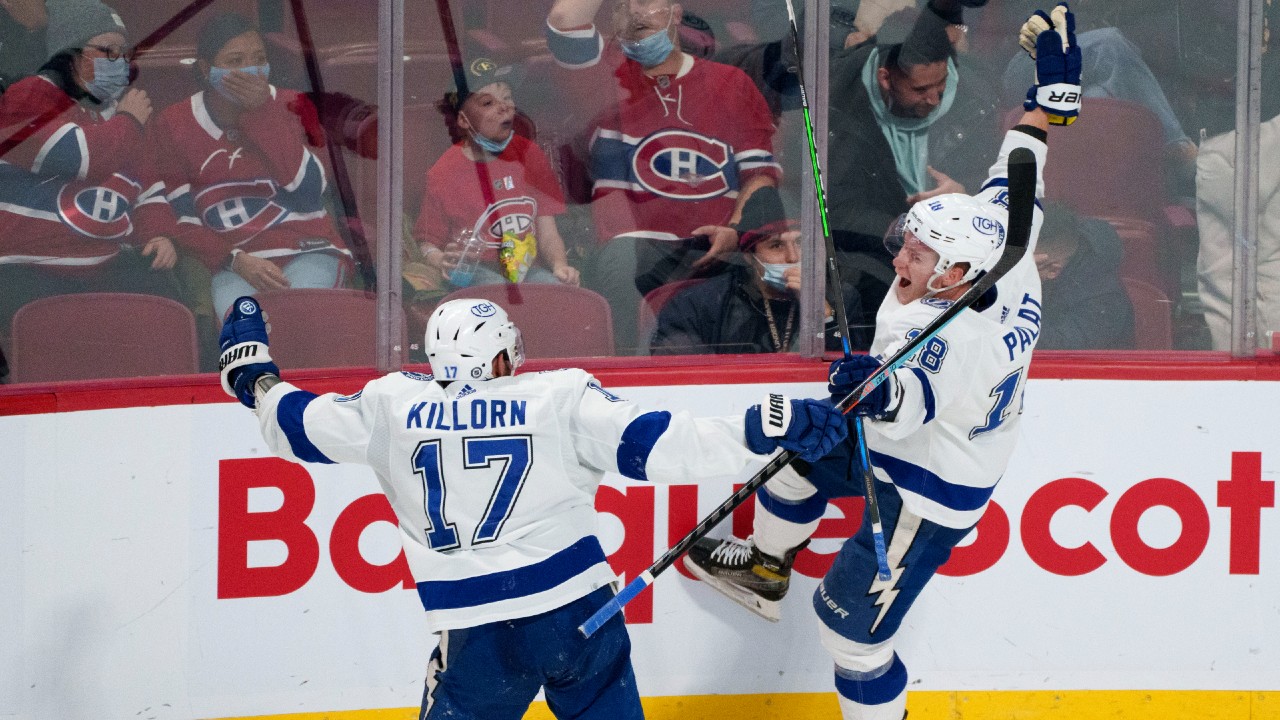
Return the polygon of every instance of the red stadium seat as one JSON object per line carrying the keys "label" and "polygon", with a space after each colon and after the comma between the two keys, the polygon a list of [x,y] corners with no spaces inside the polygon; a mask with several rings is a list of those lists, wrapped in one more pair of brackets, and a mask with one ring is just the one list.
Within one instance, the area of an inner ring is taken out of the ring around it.
{"label": "red stadium seat", "polygon": [[10,343],[11,382],[22,383],[191,374],[200,372],[195,320],[190,310],[179,302],[158,296],[126,293],[82,293],[45,298],[26,304],[13,315]]}
{"label": "red stadium seat", "polygon": [[705,281],[705,278],[690,278],[667,283],[652,290],[644,296],[643,302],[637,317],[637,337],[642,344],[647,345],[656,328],[658,316],[663,306],[672,298],[685,289]]}
{"label": "red stadium seat", "polygon": [[527,355],[531,358],[587,357],[612,355],[614,350],[611,312],[607,301],[601,296],[589,290],[566,285],[524,283],[481,285],[459,289],[446,296],[441,302],[462,298],[477,298],[490,300],[503,308],[521,331]]}
{"label": "red stadium seat", "polygon": [[1172,348],[1172,304],[1167,297],[1160,289],[1140,280],[1125,277],[1121,278],[1134,310],[1134,329],[1135,349],[1146,350],[1168,350]]}
{"label": "red stadium seat", "polygon": [[1153,286],[1170,298],[1178,296],[1177,270],[1180,248],[1162,241],[1170,236],[1167,230],[1161,235],[1161,226],[1148,221],[1123,218],[1103,217],[1115,230],[1121,241],[1123,256],[1119,270],[1120,277],[1133,278]]}
{"label": "red stadium seat", "polygon": [[[347,289],[307,289],[300,288],[255,294],[270,321],[270,351],[273,358],[282,368],[372,367],[377,365],[377,319],[376,296],[363,291]],[[406,331],[402,325],[400,344],[401,361],[406,355]]]}
{"label": "red stadium seat", "polygon": [[[1160,222],[1167,202],[1161,159],[1163,155],[1163,133],[1157,117],[1143,105],[1117,98],[1084,98],[1080,119],[1067,130],[1052,133],[1052,152],[1044,170],[1047,199],[1063,201],[1081,214],[1097,217],[1123,218]],[[1019,108],[1005,116],[1005,128],[1012,127],[1023,112]]]}
{"label": "red stadium seat", "polygon": [[[1047,199],[1061,201],[1082,215],[1105,219],[1115,227],[1126,247],[1122,275],[1139,278],[1175,297],[1178,285],[1177,264],[1182,245],[1174,240],[1166,211],[1168,202],[1163,169],[1163,133],[1157,117],[1141,104],[1110,98],[1084,98],[1080,118],[1069,130],[1052,132],[1052,148],[1044,172]],[[1022,114],[1020,109],[1005,115],[1005,127],[1011,127]]]}

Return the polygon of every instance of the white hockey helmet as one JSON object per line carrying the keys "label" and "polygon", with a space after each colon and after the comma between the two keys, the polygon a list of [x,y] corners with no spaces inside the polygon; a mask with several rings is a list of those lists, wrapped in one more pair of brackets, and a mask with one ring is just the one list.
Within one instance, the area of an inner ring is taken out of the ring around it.
{"label": "white hockey helmet", "polygon": [[457,299],[441,304],[432,314],[426,326],[424,346],[434,377],[442,382],[458,379],[487,380],[494,378],[493,360],[501,352],[506,351],[513,373],[524,361],[524,351],[520,332],[502,308],[491,301],[480,299]]}
{"label": "white hockey helmet", "polygon": [[[951,288],[934,286],[934,281],[957,263],[968,263],[969,267],[959,282],[952,287],[973,281],[996,265],[1003,252],[1006,239],[1005,222],[995,207],[966,194],[954,193],[939,195],[917,203],[902,217],[897,235],[909,233],[939,255],[939,260],[928,283],[929,290],[935,293]],[[886,245],[896,254],[890,238],[886,238]],[[901,247],[902,237],[898,237],[896,247]]]}

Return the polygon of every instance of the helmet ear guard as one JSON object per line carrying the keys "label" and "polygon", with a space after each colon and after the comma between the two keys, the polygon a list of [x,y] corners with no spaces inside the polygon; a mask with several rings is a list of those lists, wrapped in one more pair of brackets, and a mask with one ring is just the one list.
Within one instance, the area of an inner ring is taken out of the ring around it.
{"label": "helmet ear guard", "polygon": [[[934,274],[929,280],[928,287],[934,293],[972,282],[995,266],[1002,254],[1005,243],[1005,219],[997,211],[995,206],[964,194],[944,194],[917,203],[901,219],[898,237],[903,238],[908,233],[938,254],[939,258]],[[934,288],[934,281],[959,263],[968,263],[968,268],[958,282],[948,287]]]}
{"label": "helmet ear guard", "polygon": [[458,299],[441,304],[432,314],[425,331],[424,346],[433,374],[437,380],[448,381],[460,379],[489,380],[495,377],[494,359],[505,351],[510,364],[510,372],[514,373],[524,362],[524,351],[520,332],[501,307],[491,301],[480,299]]}

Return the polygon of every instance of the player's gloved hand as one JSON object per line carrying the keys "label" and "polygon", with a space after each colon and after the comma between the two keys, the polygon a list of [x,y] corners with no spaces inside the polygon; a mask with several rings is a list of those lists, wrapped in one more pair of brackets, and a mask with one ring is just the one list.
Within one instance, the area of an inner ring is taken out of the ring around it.
{"label": "player's gloved hand", "polygon": [[1035,62],[1036,72],[1035,85],[1029,89],[1024,108],[1029,111],[1039,107],[1047,113],[1051,124],[1070,125],[1077,119],[1081,105],[1081,75],[1082,63],[1081,52],[1075,38],[1075,19],[1067,4],[1062,1],[1048,14],[1038,10],[1025,22],[1020,31],[1019,42]]}
{"label": "player's gloved hand", "polygon": [[847,425],[843,415],[827,400],[791,400],[780,394],[769,394],[762,410],[762,405],[754,405],[745,412],[745,432],[748,447],[757,454],[768,454],[780,447],[797,453],[801,459],[812,462],[826,455],[847,436]]}
{"label": "player's gloved hand", "polygon": [[[878,370],[881,364],[876,358],[866,354],[855,354],[835,361],[830,365],[828,390],[831,394],[832,401],[837,403],[852,392],[864,381]],[[894,395],[893,390],[896,380],[891,372],[886,379],[869,392],[849,411],[853,414],[884,420],[889,414],[889,407]]]}
{"label": "player's gloved hand", "polygon": [[248,407],[255,408],[254,385],[259,377],[268,373],[280,376],[279,368],[272,360],[268,351],[268,328],[265,314],[255,299],[247,296],[238,298],[233,304],[229,315],[221,330],[219,341],[220,349],[219,368],[223,390]]}

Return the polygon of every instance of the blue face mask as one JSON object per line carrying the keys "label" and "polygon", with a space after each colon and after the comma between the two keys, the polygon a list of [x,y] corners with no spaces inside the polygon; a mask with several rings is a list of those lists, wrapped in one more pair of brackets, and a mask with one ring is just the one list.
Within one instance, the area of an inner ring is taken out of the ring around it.
{"label": "blue face mask", "polygon": [[670,36],[669,27],[640,40],[621,42],[622,51],[629,58],[646,68],[654,67],[662,63],[674,51],[674,45]]}
{"label": "blue face mask", "polygon": [[116,100],[123,94],[129,83],[130,65],[128,60],[122,57],[115,60],[109,60],[105,58],[93,58],[94,79],[86,85],[86,90],[99,101],[104,103]]}
{"label": "blue face mask", "polygon": [[757,260],[762,269],[760,278],[769,286],[777,290],[789,292],[786,282],[783,276],[786,271],[791,268],[799,267],[799,263],[767,263]]}
{"label": "blue face mask", "polygon": [[507,148],[514,136],[514,130],[503,141],[495,141],[476,133],[468,131],[472,140],[478,145],[490,153],[496,155],[500,154]]}
{"label": "blue face mask", "polygon": [[236,98],[225,88],[225,80],[228,75],[234,72],[257,75],[265,78],[269,77],[270,65],[266,64],[261,66],[250,66],[234,69],[211,66],[209,72],[209,83],[215,91],[228,100],[236,103]]}

